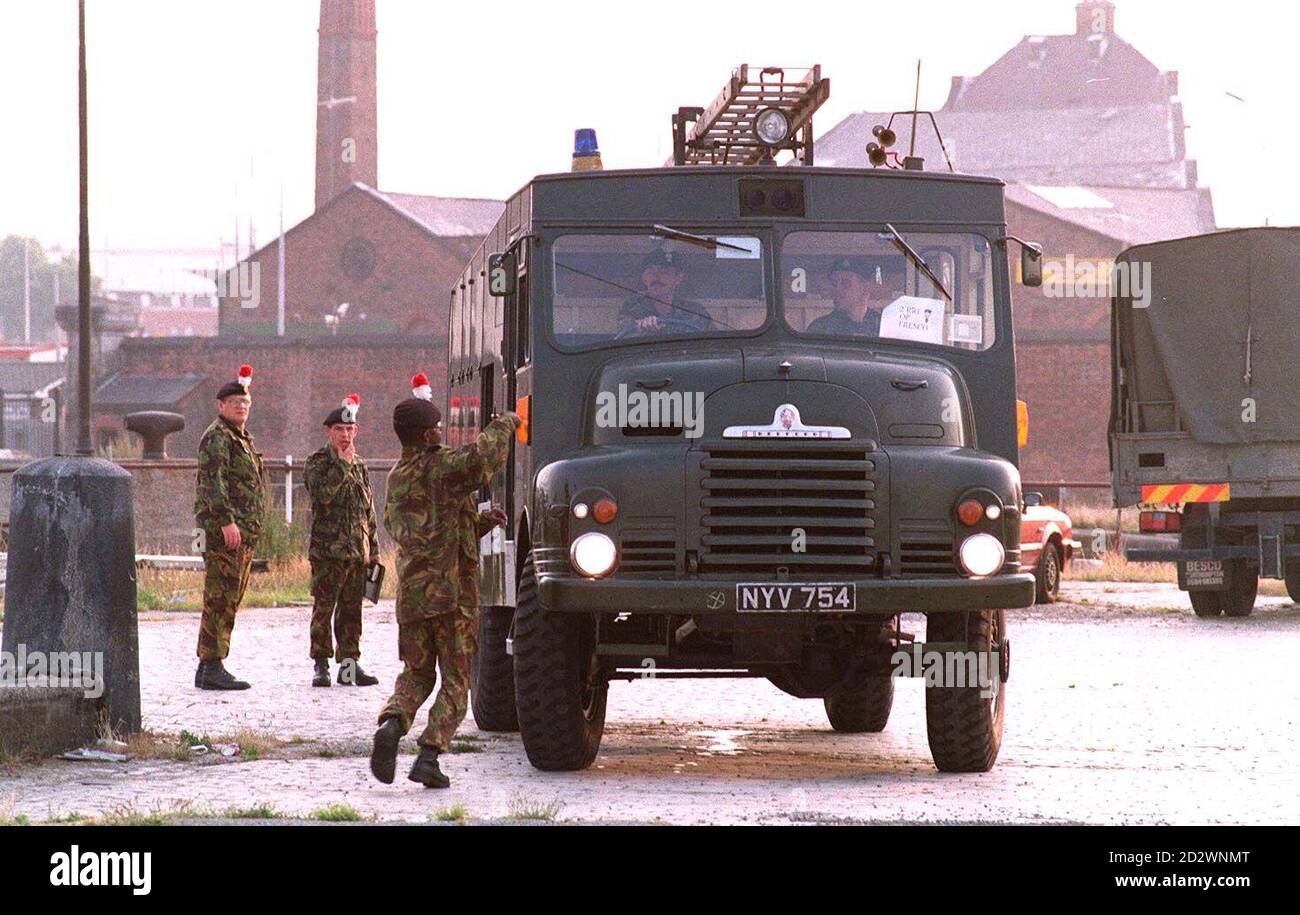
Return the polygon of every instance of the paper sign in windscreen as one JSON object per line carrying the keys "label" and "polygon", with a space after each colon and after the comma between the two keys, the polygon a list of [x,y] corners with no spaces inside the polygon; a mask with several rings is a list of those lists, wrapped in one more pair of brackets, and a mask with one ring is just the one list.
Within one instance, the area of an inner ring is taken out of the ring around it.
{"label": "paper sign in windscreen", "polygon": [[881,316],[880,337],[943,344],[945,311],[943,301],[913,296],[901,296],[885,307]]}

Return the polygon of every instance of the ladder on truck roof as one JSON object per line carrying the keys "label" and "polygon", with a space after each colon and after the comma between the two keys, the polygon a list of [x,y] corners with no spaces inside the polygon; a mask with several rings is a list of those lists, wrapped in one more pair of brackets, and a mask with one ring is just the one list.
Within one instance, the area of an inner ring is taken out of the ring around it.
{"label": "ladder on truck roof", "polygon": [[[812,115],[829,97],[829,78],[821,78],[820,65],[805,69],[788,70],[778,67],[753,68],[742,65],[733,71],[729,81],[709,108],[682,107],[672,118],[675,153],[667,165],[753,165],[770,158],[777,150],[790,149],[801,165],[813,165]],[[755,119],[768,108],[780,109],[790,119],[786,138],[778,145],[769,145],[760,140],[755,130]],[[757,70],[757,80],[751,77]]]}

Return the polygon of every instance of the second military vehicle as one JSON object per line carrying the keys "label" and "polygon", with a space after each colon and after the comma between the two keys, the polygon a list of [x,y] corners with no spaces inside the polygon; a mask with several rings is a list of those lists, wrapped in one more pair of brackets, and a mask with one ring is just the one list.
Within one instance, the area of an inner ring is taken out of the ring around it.
{"label": "second military vehicle", "polygon": [[1197,616],[1245,617],[1252,612],[1260,577],[1284,579],[1291,599],[1300,601],[1300,378],[1295,364],[1300,348],[1300,322],[1296,322],[1296,278],[1300,270],[1300,228],[1255,228],[1220,232],[1132,247],[1117,256],[1112,305],[1112,394],[1109,449],[1116,506],[1141,506],[1141,528],[1148,531],[1178,533],[1177,550],[1127,549],[1130,561],[1177,561],[1179,587],[1186,591]]}

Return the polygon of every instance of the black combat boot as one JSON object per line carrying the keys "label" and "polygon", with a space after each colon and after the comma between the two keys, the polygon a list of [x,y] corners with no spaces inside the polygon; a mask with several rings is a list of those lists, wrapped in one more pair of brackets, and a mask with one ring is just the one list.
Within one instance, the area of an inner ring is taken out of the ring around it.
{"label": "black combat boot", "polygon": [[340,664],[337,680],[340,685],[367,686],[378,685],[379,679],[365,672],[355,659],[344,659]]}
{"label": "black combat boot", "polygon": [[370,759],[370,768],[375,778],[385,784],[390,784],[394,781],[396,760],[398,745],[403,734],[400,721],[397,717],[390,717],[384,720],[375,733],[372,752]]}
{"label": "black combat boot", "polygon": [[440,769],[438,762],[439,752],[433,749],[422,747],[408,775],[408,779],[424,785],[428,788],[450,788],[450,780]]}
{"label": "black combat boot", "polygon": [[220,659],[200,661],[195,677],[195,686],[200,689],[209,690],[245,690],[250,688],[250,684],[234,677],[224,666]]}
{"label": "black combat boot", "polygon": [[312,687],[331,687],[331,681],[329,667],[329,663],[327,658],[317,658],[315,661],[315,668],[312,683]]}

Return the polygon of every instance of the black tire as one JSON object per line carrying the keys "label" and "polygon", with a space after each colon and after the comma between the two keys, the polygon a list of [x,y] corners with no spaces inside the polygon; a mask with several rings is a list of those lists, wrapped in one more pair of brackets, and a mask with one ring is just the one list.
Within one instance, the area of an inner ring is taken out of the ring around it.
{"label": "black tire", "polygon": [[1231,585],[1228,591],[1220,592],[1220,602],[1225,617],[1242,618],[1251,615],[1258,590],[1258,572],[1246,559],[1232,560]]}
{"label": "black tire", "polygon": [[[1205,523],[1206,511],[1202,505],[1189,505],[1184,509],[1180,534],[1180,547],[1187,549],[1199,549],[1204,547],[1206,543]],[[1221,599],[1221,592],[1213,591],[1189,591],[1188,595],[1195,615],[1201,618],[1217,618],[1222,614],[1223,606]]]}
{"label": "black tire", "polygon": [[1295,603],[1300,604],[1300,561],[1294,560],[1286,560],[1284,576],[1286,589],[1289,597]]}
{"label": "black tire", "polygon": [[1221,593],[1214,591],[1189,591],[1188,593],[1194,613],[1200,618],[1214,618],[1221,615],[1223,608],[1220,599]]}
{"label": "black tire", "polygon": [[603,732],[609,682],[600,676],[594,653],[594,619],[586,616],[548,613],[540,603],[532,557],[524,559],[518,595],[513,646],[516,701],[519,729],[527,757],[534,767],[543,771],[573,771],[589,767],[596,758]]}
{"label": "black tire", "polygon": [[863,676],[851,687],[840,689],[822,699],[832,729],[842,733],[878,733],[886,727],[891,712],[894,693],[894,678],[890,676]]}
{"label": "black tire", "polygon": [[1062,559],[1059,545],[1050,540],[1042,549],[1035,571],[1036,587],[1035,603],[1044,604],[1056,603],[1059,599],[1060,593]]}
{"label": "black tire", "polygon": [[[984,772],[990,770],[996,761],[1002,741],[1006,686],[997,670],[989,670],[993,681],[991,696],[982,696],[980,686],[926,686],[926,717],[928,741],[936,768],[945,772]],[[948,642],[965,643],[970,650],[985,652],[997,650],[1001,661],[1006,631],[1004,610],[986,610],[964,613],[936,613],[927,615],[926,642]]]}
{"label": "black tire", "polygon": [[515,697],[515,687],[513,658],[506,652],[506,643],[514,613],[511,607],[488,606],[481,608],[478,637],[478,647],[472,663],[470,699],[474,721],[479,729],[492,732],[517,732],[519,728]]}

